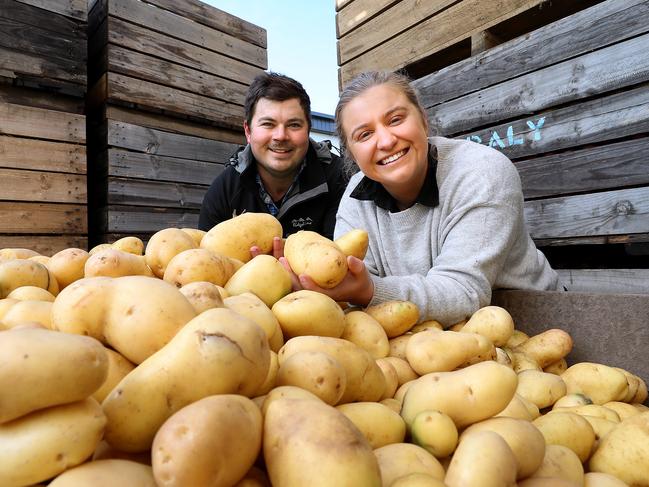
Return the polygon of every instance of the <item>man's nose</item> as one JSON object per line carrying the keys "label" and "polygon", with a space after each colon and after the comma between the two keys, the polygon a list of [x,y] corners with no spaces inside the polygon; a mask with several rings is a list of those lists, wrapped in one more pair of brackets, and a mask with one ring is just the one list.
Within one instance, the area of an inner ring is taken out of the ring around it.
{"label": "man's nose", "polygon": [[287,137],[287,132],[284,126],[280,124],[274,128],[273,134],[273,138],[277,140],[285,140]]}

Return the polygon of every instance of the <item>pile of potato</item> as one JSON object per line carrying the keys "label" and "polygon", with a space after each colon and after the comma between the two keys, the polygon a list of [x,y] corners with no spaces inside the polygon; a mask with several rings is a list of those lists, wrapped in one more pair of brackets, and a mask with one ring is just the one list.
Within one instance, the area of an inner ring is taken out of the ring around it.
{"label": "pile of potato", "polygon": [[[274,237],[281,237],[281,224],[270,215],[247,213],[205,231],[169,228],[154,234],[146,246],[133,236],[90,250],[66,249],[48,258],[26,249],[0,249],[0,414],[0,486],[104,487],[331,486],[435,487],[546,486],[649,486],[649,413],[646,382],[629,371],[596,363],[566,364],[573,339],[558,328],[530,337],[516,329],[508,311],[491,305],[447,328],[435,321],[420,321],[416,305],[397,300],[362,309],[335,302],[324,294],[305,290],[292,292],[291,275],[271,254]],[[286,239],[284,253],[293,270],[310,275],[321,287],[334,287],[347,272],[347,255],[363,256],[367,248],[367,233],[358,229],[334,242],[312,232],[300,232]],[[258,247],[261,254],[251,259],[250,247]]]}

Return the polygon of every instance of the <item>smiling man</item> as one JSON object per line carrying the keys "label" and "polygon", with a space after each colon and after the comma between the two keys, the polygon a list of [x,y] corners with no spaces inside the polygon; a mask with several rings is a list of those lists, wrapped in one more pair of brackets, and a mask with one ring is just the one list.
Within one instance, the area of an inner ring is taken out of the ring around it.
{"label": "smiling man", "polygon": [[231,158],[225,169],[213,182],[204,197],[200,213],[199,228],[207,231],[220,222],[246,212],[263,212],[272,214],[281,222],[285,236],[301,230],[312,230],[332,239],[337,208],[347,182],[343,172],[341,159],[331,152],[329,144],[315,142],[309,138],[311,109],[309,96],[299,82],[281,74],[271,72],[257,76],[250,85],[244,104],[245,114],[244,130],[248,144],[240,148]]}

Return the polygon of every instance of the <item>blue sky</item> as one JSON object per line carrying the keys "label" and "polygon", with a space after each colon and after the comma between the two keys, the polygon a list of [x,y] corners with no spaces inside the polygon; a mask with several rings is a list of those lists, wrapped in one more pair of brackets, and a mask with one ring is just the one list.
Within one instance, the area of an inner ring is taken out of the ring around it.
{"label": "blue sky", "polygon": [[206,3],[266,29],[268,42],[268,61],[269,69],[292,77],[301,82],[309,94],[313,111],[333,114],[338,97],[335,15],[335,0],[202,0]]}

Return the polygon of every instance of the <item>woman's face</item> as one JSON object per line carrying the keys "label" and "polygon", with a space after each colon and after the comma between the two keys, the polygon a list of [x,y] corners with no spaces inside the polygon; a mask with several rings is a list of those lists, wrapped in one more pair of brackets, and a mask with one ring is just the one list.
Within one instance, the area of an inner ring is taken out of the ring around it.
{"label": "woman's face", "polygon": [[428,153],[427,128],[417,107],[410,102],[401,90],[389,84],[381,84],[367,90],[349,102],[341,112],[342,126],[348,149],[364,175],[371,179],[380,183],[398,200],[405,198],[414,200],[420,192],[426,174]]}

